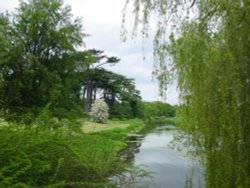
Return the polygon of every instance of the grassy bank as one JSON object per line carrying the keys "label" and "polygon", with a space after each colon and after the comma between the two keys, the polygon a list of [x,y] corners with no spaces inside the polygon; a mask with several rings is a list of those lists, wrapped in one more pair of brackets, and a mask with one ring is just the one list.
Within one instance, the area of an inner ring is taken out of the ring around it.
{"label": "grassy bank", "polygon": [[82,124],[82,128],[81,128],[84,133],[90,133],[103,131],[107,130],[118,129],[124,129],[129,127],[130,125],[128,121],[121,121],[115,120],[117,121],[112,120],[108,120],[106,124],[99,123],[88,121],[84,121]]}
{"label": "grassy bank", "polygon": [[54,130],[42,129],[35,127],[25,127],[19,124],[6,125],[5,121],[0,122],[6,126],[0,126],[0,187],[47,187],[104,187],[108,184],[108,187],[115,187],[108,179],[111,175],[123,171],[123,165],[117,157],[117,151],[126,146],[123,141],[127,134],[131,132],[136,132],[142,129],[144,125],[143,121],[136,119],[135,120],[119,121],[110,121],[106,124],[97,124],[86,122],[82,125],[82,131],[76,132],[69,129],[65,123],[63,127]]}
{"label": "grassy bank", "polygon": [[124,141],[128,134],[130,133],[134,133],[139,132],[145,127],[145,123],[141,120],[137,119],[130,119],[132,120],[128,120],[118,121],[119,120],[114,121],[110,120],[105,124],[96,123],[85,121],[82,127],[83,132],[84,132],[93,137],[100,137],[106,140],[112,141],[111,142],[115,145],[110,149],[114,150],[111,152],[117,152],[122,149],[126,147],[127,145]]}

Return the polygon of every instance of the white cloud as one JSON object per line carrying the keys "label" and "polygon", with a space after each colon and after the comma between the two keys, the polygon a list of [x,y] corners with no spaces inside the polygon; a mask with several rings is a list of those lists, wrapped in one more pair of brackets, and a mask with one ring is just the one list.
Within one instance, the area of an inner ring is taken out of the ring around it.
{"label": "white cloud", "polygon": [[0,12],[4,12],[8,10],[9,11],[13,11],[15,7],[16,8],[18,6],[19,2],[18,0],[14,0],[8,1],[3,0],[1,1],[0,2]]}
{"label": "white cloud", "polygon": [[148,101],[155,101],[159,100],[159,97],[157,92],[158,90],[157,84],[154,82],[140,82],[142,83],[137,83],[137,89],[141,91],[142,94],[143,92],[143,100]]}
{"label": "white cloud", "polygon": [[117,23],[119,24],[121,20],[122,11],[121,11],[124,4],[125,4],[125,0],[74,0],[67,0],[64,2],[72,6],[72,9],[74,13],[74,15],[81,16],[83,17],[86,23],[105,23],[112,24]]}

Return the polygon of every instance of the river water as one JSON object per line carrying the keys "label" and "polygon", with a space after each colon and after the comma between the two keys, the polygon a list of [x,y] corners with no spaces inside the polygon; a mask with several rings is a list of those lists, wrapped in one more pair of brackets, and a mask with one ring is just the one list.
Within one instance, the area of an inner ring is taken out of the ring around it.
{"label": "river water", "polygon": [[128,141],[129,146],[127,152],[127,160],[135,166],[146,170],[151,173],[152,178],[137,178],[135,187],[142,186],[140,187],[157,188],[176,188],[191,187],[195,188],[204,187],[203,171],[198,162],[193,161],[189,158],[184,150],[177,150],[173,145],[174,135],[177,131],[174,126],[168,125],[157,127],[141,136],[131,137]]}

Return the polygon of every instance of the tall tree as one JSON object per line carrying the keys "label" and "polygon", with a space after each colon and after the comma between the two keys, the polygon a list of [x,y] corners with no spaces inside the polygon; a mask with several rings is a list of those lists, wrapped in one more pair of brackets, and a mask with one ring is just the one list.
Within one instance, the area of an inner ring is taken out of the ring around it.
{"label": "tall tree", "polygon": [[103,73],[100,79],[98,86],[101,90],[103,97],[109,105],[110,111],[111,116],[116,117],[132,118],[139,117],[140,115],[139,104],[141,101],[140,93],[135,87],[134,79],[128,78],[126,76],[111,72],[112,71],[103,71]]}
{"label": "tall tree", "polygon": [[[196,154],[203,159],[206,169],[206,187],[249,187],[250,185],[250,111],[250,44],[249,40],[250,36],[250,0],[236,0],[232,1],[216,0],[212,1],[208,0],[192,0],[188,1],[184,0],[177,1],[153,0],[146,1],[140,0],[134,0],[135,14],[135,26],[139,25],[142,21],[144,25],[143,29],[145,34],[149,24],[149,18],[152,13],[158,15],[158,29],[156,33],[154,42],[155,46],[156,63],[158,68],[155,72],[158,77],[161,84],[161,88],[165,89],[166,84],[176,75],[181,93],[181,114],[184,119],[183,126],[190,135],[190,143],[197,149]],[[169,26],[173,26],[173,33],[170,40],[166,39]]]}
{"label": "tall tree", "polygon": [[68,98],[71,91],[70,81],[75,65],[71,57],[75,52],[75,48],[83,43],[82,39],[84,36],[82,29],[81,20],[77,18],[73,21],[70,6],[64,6],[62,0],[30,0],[28,1],[20,1],[20,4],[16,12],[10,15],[6,14],[1,14],[0,19],[0,39],[1,43],[0,58],[0,82],[2,105],[5,108],[26,107],[43,106],[54,98],[60,96]]}
{"label": "tall tree", "polygon": [[91,50],[87,50],[82,52],[78,52],[76,57],[77,61],[76,72],[78,74],[79,82],[79,90],[82,89],[82,97],[84,98],[85,106],[85,110],[87,113],[90,109],[92,104],[97,97],[103,97],[109,105],[111,115],[116,115],[117,116],[122,115],[115,109],[117,106],[124,107],[124,103],[128,103],[128,112],[132,115],[129,117],[133,117],[137,116],[136,111],[138,111],[137,103],[141,100],[139,91],[135,87],[134,80],[122,75],[107,70],[102,66],[106,64],[111,65],[118,63],[119,59],[116,57],[109,57],[103,54],[103,51],[93,49]]}
{"label": "tall tree", "polygon": [[81,71],[83,74],[83,87],[84,85],[83,91],[83,95],[85,99],[85,106],[84,108],[86,112],[89,112],[94,99],[96,98],[96,93],[98,84],[98,80],[100,83],[100,77],[102,73],[103,69],[104,70],[102,66],[106,64],[113,65],[119,62],[121,60],[118,58],[113,56],[109,57],[106,54],[105,56],[103,51],[99,50],[91,49],[93,50],[87,50],[86,52],[82,52],[83,55],[85,55],[83,63],[84,63],[85,67],[85,69]]}

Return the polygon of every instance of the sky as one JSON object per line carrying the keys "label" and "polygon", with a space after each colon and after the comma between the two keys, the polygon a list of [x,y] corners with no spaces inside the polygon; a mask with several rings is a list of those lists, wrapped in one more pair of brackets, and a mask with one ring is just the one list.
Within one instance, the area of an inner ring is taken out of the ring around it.
{"label": "sky", "polygon": [[[146,101],[151,101],[162,100],[158,95],[158,85],[157,81],[153,79],[151,74],[153,69],[153,52],[152,37],[143,40],[139,37],[133,40],[127,40],[126,42],[122,42],[120,34],[122,22],[122,11],[126,0],[64,0],[65,4],[71,5],[73,15],[82,18],[84,32],[91,35],[84,39],[86,45],[84,49],[90,49],[94,48],[99,50],[103,50],[106,55],[115,56],[122,60],[116,65],[112,67],[107,67],[107,69],[126,76],[135,79],[136,88],[141,92],[142,99]],[[18,0],[0,0],[0,12],[5,12],[7,9],[10,13],[18,6],[19,2]],[[166,102],[172,104],[178,104],[178,93],[175,86],[171,86],[167,92],[166,98]]]}

